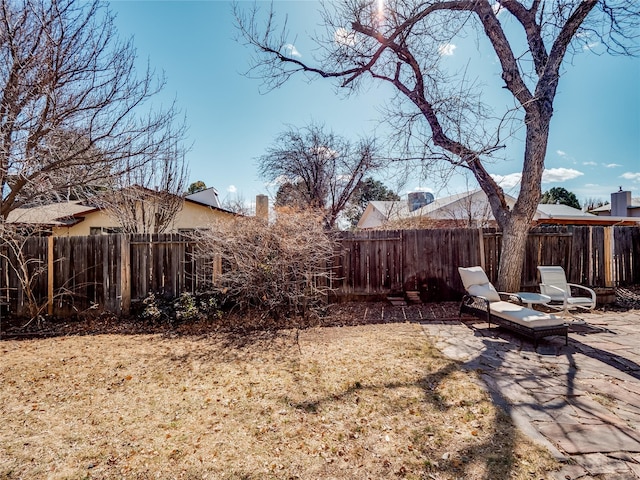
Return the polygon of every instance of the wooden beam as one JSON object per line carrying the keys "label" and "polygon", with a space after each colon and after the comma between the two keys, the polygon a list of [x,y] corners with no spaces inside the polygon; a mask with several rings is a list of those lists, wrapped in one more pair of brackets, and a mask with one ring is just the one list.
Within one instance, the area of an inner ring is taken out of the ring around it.
{"label": "wooden beam", "polygon": [[486,267],[484,242],[484,237],[483,228],[478,228],[479,238],[479,247],[480,265],[482,269],[486,271]]}
{"label": "wooden beam", "polygon": [[130,250],[130,239],[128,235],[120,235],[120,273],[121,275],[120,284],[121,301],[120,306],[121,314],[126,316],[130,314],[131,296],[131,270],[130,265],[131,261]]}
{"label": "wooden beam", "polygon": [[49,316],[53,316],[54,298],[54,239],[53,235],[48,237],[47,250],[47,277],[48,295],[47,312]]}
{"label": "wooden beam", "polygon": [[604,228],[604,267],[605,287],[614,287],[616,284],[615,254],[614,229],[615,228],[610,226]]}

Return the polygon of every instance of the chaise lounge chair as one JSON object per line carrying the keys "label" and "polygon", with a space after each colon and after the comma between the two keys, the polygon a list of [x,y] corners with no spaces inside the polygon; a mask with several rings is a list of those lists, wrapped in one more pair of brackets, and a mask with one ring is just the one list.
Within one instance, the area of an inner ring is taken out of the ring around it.
{"label": "chaise lounge chair", "polygon": [[463,297],[460,308],[460,315],[467,313],[487,321],[489,326],[493,323],[533,340],[535,348],[539,339],[544,337],[558,335],[565,337],[565,345],[568,345],[568,324],[555,315],[537,311],[513,302],[520,301],[517,294],[498,292],[490,282],[482,267],[459,267],[458,269],[467,294]]}
{"label": "chaise lounge chair", "polygon": [[[540,286],[541,293],[550,297],[551,301],[545,305],[551,308],[562,311],[563,315],[569,314],[569,310],[580,308],[589,311],[594,309],[596,305],[596,296],[595,291],[587,287],[567,282],[565,271],[561,266],[538,266],[541,281]],[[572,297],[572,289],[587,294],[584,296]]]}

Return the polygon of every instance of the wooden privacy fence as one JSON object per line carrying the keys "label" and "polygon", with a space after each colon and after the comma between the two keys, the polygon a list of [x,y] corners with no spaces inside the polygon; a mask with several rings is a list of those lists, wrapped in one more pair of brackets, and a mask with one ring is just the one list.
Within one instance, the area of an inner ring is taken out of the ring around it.
{"label": "wooden privacy fence", "polygon": [[[458,266],[482,265],[492,281],[496,283],[502,234],[494,229],[435,229],[430,230],[379,231],[345,232],[341,234],[340,251],[336,258],[335,270],[339,280],[335,283],[337,295],[345,295],[349,297],[386,295],[393,292],[418,291],[423,301],[457,300],[462,296],[463,287],[457,270]],[[607,287],[640,283],[640,227],[596,227],[571,226],[567,227],[542,227],[531,230],[528,238],[521,286],[523,290],[538,290],[537,265],[560,265],[565,268],[569,282],[596,287]]]}
{"label": "wooden privacy fence", "polygon": [[[43,312],[63,318],[93,308],[121,314],[128,314],[132,300],[141,299],[151,292],[175,297],[184,292],[195,292],[207,287],[220,269],[219,263],[195,254],[197,246],[193,240],[178,234],[105,236],[29,238],[20,250],[24,258],[29,260],[31,282],[29,290],[35,302],[43,308]],[[458,266],[483,265],[492,281],[496,282],[502,234],[492,229],[434,229],[422,230],[341,232],[333,265],[335,295],[339,298],[377,297],[400,291],[419,291],[423,301],[458,300],[464,290],[457,271]],[[605,287],[640,283],[640,227],[546,227],[531,230],[528,240],[522,282],[522,290],[537,290],[537,265],[563,265],[571,282],[596,287]],[[7,247],[0,247],[0,302],[19,315],[27,315],[28,299],[24,286],[12,266],[18,261]]]}
{"label": "wooden privacy fence", "polygon": [[[194,241],[178,234],[109,235],[78,237],[53,237],[28,239],[23,248],[23,256],[34,260],[33,267],[39,266],[41,272],[33,277],[33,302],[44,307],[42,312],[61,317],[70,316],[94,308],[119,314],[128,314],[132,299],[141,299],[151,292],[165,294],[172,297],[184,292],[195,292],[204,288],[204,283],[213,279],[216,263],[194,254],[196,246]],[[20,262],[5,249],[5,259],[0,254],[0,274],[4,285],[0,285],[0,295],[11,311],[26,316],[29,300],[18,275],[8,263],[15,265]]]}

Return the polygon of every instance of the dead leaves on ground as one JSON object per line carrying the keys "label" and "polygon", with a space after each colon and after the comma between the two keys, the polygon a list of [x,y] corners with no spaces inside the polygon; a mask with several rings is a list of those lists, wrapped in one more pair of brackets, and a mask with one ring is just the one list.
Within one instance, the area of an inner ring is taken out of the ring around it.
{"label": "dead leaves on ground", "polygon": [[149,478],[159,475],[164,478],[430,478],[531,478],[517,473],[522,462],[541,479],[554,463],[519,436],[506,418],[499,416],[487,395],[456,365],[440,356],[415,324],[390,324],[353,327],[316,329],[300,332],[299,345],[282,339],[233,346],[222,337],[166,338],[158,335],[74,337],[20,342],[3,342],[0,401],[0,478]]}

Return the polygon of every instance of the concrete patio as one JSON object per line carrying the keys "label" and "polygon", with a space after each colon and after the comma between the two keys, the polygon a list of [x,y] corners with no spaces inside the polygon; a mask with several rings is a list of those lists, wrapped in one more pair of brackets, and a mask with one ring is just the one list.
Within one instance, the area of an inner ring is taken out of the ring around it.
{"label": "concrete patio", "polygon": [[564,338],[552,337],[540,341],[537,349],[527,340],[473,319],[436,321],[432,320],[422,321],[423,328],[445,355],[463,363],[465,368],[477,371],[494,400],[510,413],[516,425],[526,434],[549,449],[555,457],[567,463],[554,477],[561,480],[598,478],[615,479],[640,479],[640,309],[626,312],[598,312],[579,315],[585,323],[571,325],[568,346],[564,346]]}

